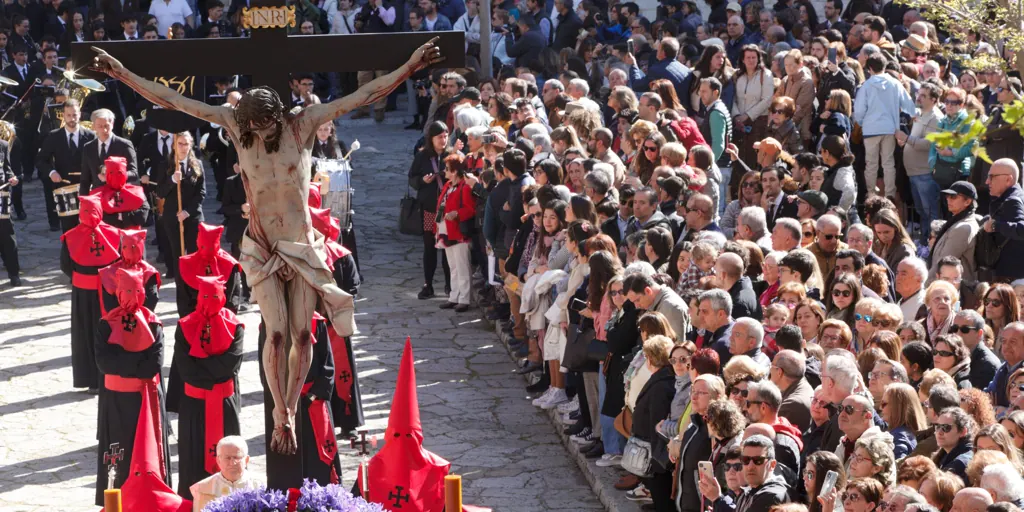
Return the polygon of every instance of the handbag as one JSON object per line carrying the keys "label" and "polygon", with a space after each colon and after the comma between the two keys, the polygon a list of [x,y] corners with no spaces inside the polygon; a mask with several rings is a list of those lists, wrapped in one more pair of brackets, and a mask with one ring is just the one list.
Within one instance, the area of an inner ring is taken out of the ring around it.
{"label": "handbag", "polygon": [[424,231],[422,212],[421,208],[416,198],[412,197],[408,188],[406,194],[400,202],[399,230],[401,234],[422,236]]}
{"label": "handbag", "polygon": [[621,463],[621,467],[633,474],[642,478],[649,478],[653,476],[653,467],[650,443],[634,436],[629,438],[623,452]]}
{"label": "handbag", "polygon": [[933,172],[933,176],[937,184],[944,189],[948,187],[961,178],[960,162],[949,162],[938,158]]}
{"label": "handbag", "polygon": [[622,411],[616,416],[613,423],[615,430],[628,439],[632,434],[632,411],[627,407],[623,407]]}
{"label": "handbag", "polygon": [[588,354],[590,342],[595,339],[595,332],[593,328],[581,329],[579,325],[575,324],[570,324],[567,329],[566,338],[566,345],[562,360],[561,365],[571,371],[585,372],[598,370],[598,364],[603,358],[597,361],[592,360]]}

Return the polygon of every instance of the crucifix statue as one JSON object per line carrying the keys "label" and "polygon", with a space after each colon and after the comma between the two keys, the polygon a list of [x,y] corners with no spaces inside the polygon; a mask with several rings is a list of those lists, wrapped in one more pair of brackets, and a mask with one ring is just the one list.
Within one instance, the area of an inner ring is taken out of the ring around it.
{"label": "crucifix statue", "polygon": [[[271,6],[281,0],[251,0],[250,37],[203,40],[110,42],[72,45],[72,60],[80,64],[92,61],[93,69],[113,77],[161,108],[176,110],[222,127],[237,149],[243,184],[251,206],[249,227],[243,240],[241,262],[268,332],[261,361],[266,376],[267,408],[272,400],[272,432],[267,433],[271,452],[290,458],[298,451],[296,409],[312,356],[310,329],[313,311],[319,309],[342,337],[354,332],[352,297],[337,287],[324,261],[324,240],[314,235],[306,203],[310,181],[311,152],[318,127],[352,110],[384,98],[413,73],[442,61],[442,49],[450,58],[446,64],[462,65],[464,34],[453,32],[434,34],[367,34],[339,36],[287,36],[287,8]],[[389,69],[396,70],[369,83],[352,94],[325,104],[306,105],[300,110],[288,111],[280,97],[288,94],[287,73]],[[246,90],[235,108],[207,105],[143,77],[234,74],[250,74],[256,87]],[[289,475],[287,485],[268,472],[268,484],[276,488],[300,486],[302,475]],[[405,60],[411,42],[419,47]]]}

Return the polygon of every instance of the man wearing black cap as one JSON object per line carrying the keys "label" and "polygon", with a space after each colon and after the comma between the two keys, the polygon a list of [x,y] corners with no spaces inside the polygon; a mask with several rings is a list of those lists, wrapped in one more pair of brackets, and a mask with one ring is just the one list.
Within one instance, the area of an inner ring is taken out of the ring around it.
{"label": "man wearing black cap", "polygon": [[802,221],[808,219],[817,219],[828,210],[828,196],[822,192],[814,190],[808,190],[798,193],[798,203],[797,218]]}
{"label": "man wearing black cap", "polygon": [[457,106],[463,104],[468,104],[475,108],[479,108],[481,103],[481,95],[479,90],[474,87],[467,87],[460,93],[453,98],[452,103],[452,111]]}
{"label": "man wearing black cap", "polygon": [[663,214],[670,216],[676,213],[677,202],[684,185],[682,179],[674,176],[658,178],[656,181],[659,193],[659,208]]}
{"label": "man wearing black cap", "polygon": [[976,238],[980,229],[976,214],[977,192],[975,186],[967,181],[957,181],[941,193],[952,216],[935,235],[935,242],[930,253],[929,282],[936,277],[940,260],[947,256],[953,256],[962,262],[964,282],[974,282],[977,278],[976,273],[975,252]]}

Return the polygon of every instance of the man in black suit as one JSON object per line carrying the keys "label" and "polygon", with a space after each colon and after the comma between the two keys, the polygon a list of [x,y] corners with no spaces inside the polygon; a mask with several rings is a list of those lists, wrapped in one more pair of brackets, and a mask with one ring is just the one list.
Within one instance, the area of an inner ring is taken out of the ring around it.
{"label": "man in black suit", "polygon": [[120,30],[113,33],[109,34],[111,40],[141,40],[141,34],[138,30],[138,19],[134,13],[125,13],[122,17],[120,23]]}
{"label": "man in black suit", "polygon": [[130,183],[137,184],[138,180],[137,160],[135,148],[129,140],[113,135],[112,130],[115,120],[113,112],[107,109],[99,109],[91,113],[91,119],[96,135],[96,139],[85,144],[82,149],[81,180],[79,189],[81,195],[85,195],[104,184],[105,176],[102,172],[102,163],[110,156],[120,156],[126,158],[128,166],[128,179]]}
{"label": "man in black suit", "polygon": [[73,2],[61,2],[56,12],[56,16],[49,20],[44,29],[44,34],[51,36],[60,41],[64,36],[68,29],[72,24],[73,17],[76,7]]}
{"label": "man in black suit", "polygon": [[[80,181],[82,159],[81,155],[83,146],[96,138],[95,133],[79,125],[80,112],[80,103],[74,99],[66,99],[63,108],[64,127],[55,129],[47,134],[41,146],[35,162],[40,174],[49,175],[42,179],[46,196],[46,205],[52,232],[58,220],[52,190],[69,185],[78,185]],[[65,232],[79,223],[77,216],[59,217],[59,225]]]}
{"label": "man in black suit", "polygon": [[107,34],[113,36],[123,31],[120,24],[126,13],[140,16],[144,14],[140,0],[99,0],[99,9],[104,15],[104,22]]}
{"label": "man in black suit", "polygon": [[[138,151],[140,181],[145,190],[151,206],[151,214],[155,219],[158,215],[156,209],[157,203],[156,188],[165,175],[173,144],[173,134],[163,130],[154,130],[143,135],[139,144]],[[159,253],[158,262],[162,262],[166,255],[171,254],[163,223],[155,222],[157,242]]]}
{"label": "man in black suit", "polygon": [[633,200],[635,193],[635,189],[630,185],[623,185],[619,190],[619,210],[616,216],[605,221],[601,226],[601,231],[610,237],[619,249],[620,257],[624,263],[625,259],[625,243],[626,231],[629,225],[629,219],[633,217]]}
{"label": "man in black suit", "polygon": [[[24,46],[16,46],[12,53],[14,62],[3,70],[0,74],[17,82],[18,86],[9,86],[4,93],[10,95],[9,99],[15,101],[25,93],[30,85],[30,78],[28,60],[29,49]],[[29,138],[29,131],[36,128],[30,125],[30,110],[28,102],[23,102],[11,111],[10,120],[14,123],[18,137],[16,146],[8,149],[13,149],[19,153],[8,157],[14,156],[12,163],[19,177],[25,174],[26,165],[22,164],[22,156],[24,145],[20,140]],[[15,216],[18,220],[24,220],[26,217],[22,203],[22,181],[20,177],[18,183],[10,186],[12,203]],[[31,164],[27,163],[27,168],[31,171]]]}
{"label": "man in black suit", "polygon": [[769,231],[773,230],[777,219],[784,217],[797,218],[799,205],[796,196],[789,197],[782,190],[782,182],[786,173],[782,167],[775,165],[761,171],[761,183],[767,203],[766,212],[766,223]]}
{"label": "man in black suit", "polygon": [[[19,275],[20,270],[16,239],[11,219],[2,219],[0,223],[0,256],[9,276],[11,288],[21,286],[21,281]],[[11,166],[9,149],[10,147],[6,141],[0,140],[0,182],[13,185],[20,184],[21,178],[17,169]]]}

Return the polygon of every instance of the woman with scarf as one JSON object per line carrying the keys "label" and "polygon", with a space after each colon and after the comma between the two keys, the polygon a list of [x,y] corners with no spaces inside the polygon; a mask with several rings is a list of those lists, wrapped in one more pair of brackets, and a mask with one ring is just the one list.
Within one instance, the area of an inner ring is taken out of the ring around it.
{"label": "woman with scarf", "polygon": [[89,195],[80,198],[79,224],[62,235],[61,270],[72,280],[71,309],[71,354],[74,388],[88,388],[91,393],[96,393],[100,384],[93,347],[97,326],[102,315],[98,290],[100,286],[99,270],[121,258],[118,249],[121,231],[101,221],[103,213],[99,196]]}
{"label": "woman with scarf", "polygon": [[962,265],[964,282],[972,283],[976,281],[975,243],[980,227],[976,214],[978,194],[975,187],[967,181],[958,181],[942,192],[948,211],[952,216],[935,235],[935,241],[929,254],[930,267],[928,281],[934,280],[938,272],[938,262],[947,256],[952,256],[961,261]]}
{"label": "woman with scarf", "polygon": [[184,395],[179,406],[178,429],[179,476],[178,494],[187,499],[192,499],[190,486],[218,471],[216,459],[216,445],[224,436],[240,434],[239,415],[241,411],[238,375],[243,353],[244,325],[225,305],[224,280],[220,276],[198,277],[199,295],[195,311],[179,320],[175,335],[174,359],[184,384]]}
{"label": "woman with scarf", "polygon": [[108,488],[107,473],[108,462],[104,461],[104,452],[115,442],[125,450],[125,455],[117,464],[117,479],[112,486],[119,489],[128,477],[136,435],[150,435],[136,431],[141,413],[151,415],[151,424],[156,433],[159,472],[156,476],[171,486],[170,458],[161,374],[164,346],[162,324],[155,314],[144,306],[145,295],[141,272],[122,269],[118,272],[117,289],[118,306],[100,319],[93,333],[96,368],[104,375],[103,392],[99,401],[96,500],[97,507],[104,504],[104,490]]}
{"label": "woman with scarf", "polygon": [[149,214],[149,203],[142,186],[128,184],[127,161],[124,157],[111,156],[107,158],[103,165],[106,180],[105,184],[90,194],[99,196],[104,213],[102,221],[120,229],[137,229],[144,225]]}
{"label": "woman with scarf", "polygon": [[145,260],[145,246],[147,230],[122,230],[120,239],[121,247],[121,259],[104,268],[99,271],[100,282],[101,310],[104,314],[118,306],[116,292],[118,271],[122,268],[142,272],[146,297],[144,306],[154,312],[159,298],[159,289],[162,284],[159,271]]}
{"label": "woman with scarf", "polygon": [[[355,361],[350,337],[340,337],[328,321],[328,332],[335,369],[335,388],[331,398],[331,407],[335,426],[341,427],[342,437],[347,437],[364,424],[364,419]],[[334,241],[337,236],[340,225],[338,219],[330,215],[330,210],[310,207],[310,211],[313,229],[324,235],[327,260],[327,266],[331,269],[337,286],[355,299],[361,279],[352,254],[346,248]]]}
{"label": "woman with scarf", "polygon": [[925,301],[928,313],[926,318],[921,322],[926,332],[925,341],[934,346],[937,338],[942,335],[956,332],[950,330],[953,325],[953,321],[956,314],[953,309],[955,304],[959,301],[959,292],[955,286],[945,280],[935,280],[927,289],[925,293]]}

